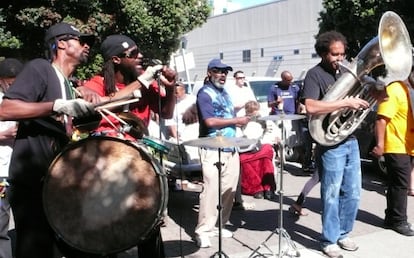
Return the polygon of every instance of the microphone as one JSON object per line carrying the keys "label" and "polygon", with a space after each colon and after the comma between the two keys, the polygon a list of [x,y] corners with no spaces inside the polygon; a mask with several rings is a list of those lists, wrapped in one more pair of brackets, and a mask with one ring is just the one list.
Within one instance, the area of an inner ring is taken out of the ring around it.
{"label": "microphone", "polygon": [[[165,97],[166,96],[166,92],[165,85],[163,85],[158,79],[159,93],[161,97]],[[150,63],[151,63],[152,66],[157,65],[162,65],[162,64],[161,60],[157,59],[151,59]],[[160,78],[158,77],[162,75],[161,74],[162,70],[158,70],[155,74],[154,77],[156,78]]]}

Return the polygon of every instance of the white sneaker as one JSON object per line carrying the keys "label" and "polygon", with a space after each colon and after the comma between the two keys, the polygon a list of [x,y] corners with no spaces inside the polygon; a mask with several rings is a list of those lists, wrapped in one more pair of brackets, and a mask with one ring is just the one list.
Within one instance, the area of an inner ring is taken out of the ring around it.
{"label": "white sneaker", "polygon": [[343,255],[341,254],[341,250],[339,246],[336,244],[331,244],[322,248],[322,252],[328,257],[333,258],[343,258]]}
{"label": "white sneaker", "polygon": [[207,234],[202,234],[198,235],[198,233],[195,238],[197,246],[201,248],[207,248],[211,246],[211,241],[210,243],[209,235]]}
{"label": "white sneaker", "polygon": [[340,240],[339,239],[337,243],[339,247],[345,250],[350,251],[356,251],[358,248],[357,244],[349,237],[347,237],[345,238]]}
{"label": "white sneaker", "polygon": [[[221,236],[224,238],[231,238],[233,235],[234,234],[230,231],[226,229],[222,228],[221,232]],[[213,236],[217,236],[219,235],[219,231],[218,228],[214,228],[213,232],[212,230],[212,234]]]}

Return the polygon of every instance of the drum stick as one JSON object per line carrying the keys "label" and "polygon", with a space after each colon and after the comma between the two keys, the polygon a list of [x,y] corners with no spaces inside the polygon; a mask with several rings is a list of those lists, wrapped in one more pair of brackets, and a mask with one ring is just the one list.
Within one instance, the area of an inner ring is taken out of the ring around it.
{"label": "drum stick", "polygon": [[135,97],[138,101],[140,97],[140,95],[139,94],[134,92],[126,96],[114,98],[107,101],[105,101],[98,103],[93,106],[98,107],[99,107],[107,104],[120,101],[134,99]]}
{"label": "drum stick", "polygon": [[105,108],[102,108],[102,111],[111,116],[120,122],[121,124],[125,125],[129,124],[126,122],[114,113]]}
{"label": "drum stick", "polygon": [[122,106],[126,104],[137,102],[140,100],[138,99],[129,99],[125,101],[115,100],[111,101],[104,104],[100,103],[95,105],[95,110],[100,110],[115,107]]}

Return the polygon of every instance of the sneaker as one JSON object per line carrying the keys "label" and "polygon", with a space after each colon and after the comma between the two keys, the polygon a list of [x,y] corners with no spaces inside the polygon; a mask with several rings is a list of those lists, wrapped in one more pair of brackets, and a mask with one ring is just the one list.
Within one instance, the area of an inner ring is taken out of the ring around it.
{"label": "sneaker", "polygon": [[204,233],[205,234],[196,234],[195,241],[196,239],[196,245],[201,248],[207,248],[211,246],[211,241],[210,243],[209,235]]}
{"label": "sneaker", "polygon": [[333,258],[343,258],[343,255],[341,254],[341,250],[337,244],[331,244],[322,248],[322,252],[328,257]]}
{"label": "sneaker", "polygon": [[349,237],[346,237],[343,239],[338,240],[338,246],[343,249],[349,251],[355,251],[359,248],[355,242]]}
{"label": "sneaker", "polygon": [[[222,228],[221,232],[222,234],[220,235],[224,238],[231,238],[233,235],[234,234],[230,231],[224,228]],[[212,236],[218,236],[219,234],[219,232],[218,228],[215,228],[212,232]]]}

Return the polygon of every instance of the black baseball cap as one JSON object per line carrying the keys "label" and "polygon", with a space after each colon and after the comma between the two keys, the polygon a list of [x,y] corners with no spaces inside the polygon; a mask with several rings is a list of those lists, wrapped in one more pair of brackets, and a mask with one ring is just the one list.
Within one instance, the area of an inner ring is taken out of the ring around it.
{"label": "black baseball cap", "polygon": [[54,40],[54,39],[61,36],[73,36],[78,37],[88,44],[89,46],[93,45],[94,39],[95,41],[95,36],[91,34],[85,34],[80,32],[75,26],[68,23],[62,22],[56,24],[52,26],[46,31],[45,38],[45,43],[48,44],[55,41]]}
{"label": "black baseball cap", "polygon": [[136,46],[136,44],[132,39],[127,36],[118,34],[114,35],[109,36],[102,42],[101,47],[101,51],[103,56],[105,60],[110,60],[113,56],[117,56],[121,54],[127,50],[135,46]]}

